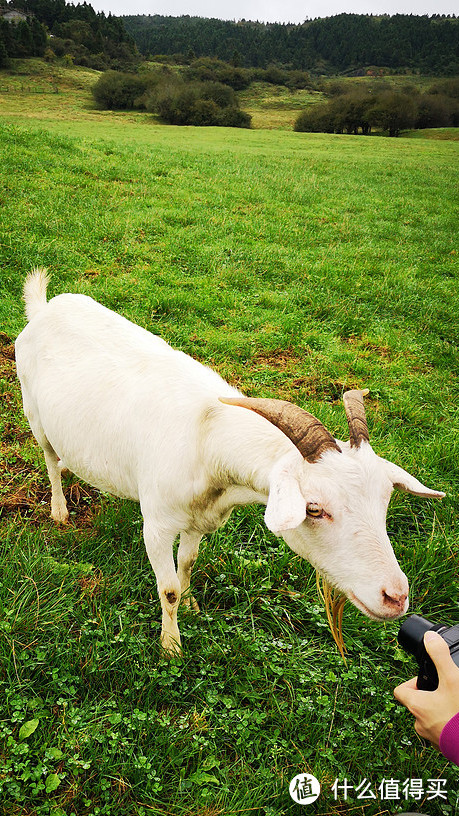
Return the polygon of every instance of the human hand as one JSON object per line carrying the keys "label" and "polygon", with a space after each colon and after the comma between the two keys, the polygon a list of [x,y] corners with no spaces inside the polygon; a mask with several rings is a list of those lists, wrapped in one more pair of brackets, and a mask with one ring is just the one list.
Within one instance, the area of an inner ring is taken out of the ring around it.
{"label": "human hand", "polygon": [[424,636],[424,645],[436,667],[439,679],[438,688],[434,691],[426,691],[417,689],[416,677],[395,688],[394,693],[395,698],[408,708],[415,718],[415,730],[422,737],[428,740],[438,748],[442,730],[448,721],[459,712],[459,669],[452,660],[447,643],[437,632],[427,631]]}

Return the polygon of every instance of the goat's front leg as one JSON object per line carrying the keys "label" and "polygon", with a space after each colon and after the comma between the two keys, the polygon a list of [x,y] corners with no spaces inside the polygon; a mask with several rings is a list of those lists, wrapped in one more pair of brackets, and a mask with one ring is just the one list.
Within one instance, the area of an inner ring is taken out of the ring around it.
{"label": "goat's front leg", "polygon": [[177,619],[177,614],[181,596],[180,582],[176,573],[173,555],[173,546],[176,534],[171,532],[160,532],[160,528],[156,527],[154,523],[144,520],[144,539],[148,556],[156,577],[158,592],[162,609],[162,621],[161,644],[166,653],[170,656],[181,654],[181,642]]}
{"label": "goat's front leg", "polygon": [[[180,535],[180,542],[177,555],[178,571],[178,577],[180,582],[182,597],[190,589],[190,585],[192,568],[197,558],[201,538],[201,534],[195,532],[191,533],[182,532]],[[183,600],[184,605],[192,607],[195,612],[199,612],[199,607],[194,597],[188,593]]]}

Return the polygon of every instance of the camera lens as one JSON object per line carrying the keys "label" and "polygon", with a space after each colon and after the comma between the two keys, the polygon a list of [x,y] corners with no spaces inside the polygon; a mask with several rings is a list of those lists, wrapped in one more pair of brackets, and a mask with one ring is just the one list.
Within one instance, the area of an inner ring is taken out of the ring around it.
{"label": "camera lens", "polygon": [[440,632],[448,628],[441,624],[434,624],[428,620],[418,615],[412,615],[404,622],[399,631],[398,636],[398,641],[400,645],[404,650],[413,655],[416,659],[424,653],[424,645],[423,640],[425,632],[430,631],[436,631]]}
{"label": "camera lens", "polygon": [[417,615],[411,615],[402,625],[398,634],[398,642],[402,648],[417,658],[419,647],[422,646],[425,632],[430,630],[435,626],[429,620]]}

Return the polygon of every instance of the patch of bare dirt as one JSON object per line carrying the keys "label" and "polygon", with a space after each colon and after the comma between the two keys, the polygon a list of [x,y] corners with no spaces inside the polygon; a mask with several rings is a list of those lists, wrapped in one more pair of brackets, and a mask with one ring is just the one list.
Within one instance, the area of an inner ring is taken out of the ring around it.
{"label": "patch of bare dirt", "polygon": [[[39,482],[30,484],[24,487],[16,487],[0,496],[0,518],[12,515],[19,515],[38,525],[50,516],[51,487],[41,480],[41,474],[37,469],[32,475],[40,478]],[[89,528],[93,526],[94,520],[100,510],[100,495],[95,488],[75,482],[68,487],[64,487],[64,491],[70,516],[68,524],[81,528]]]}
{"label": "patch of bare dirt", "polygon": [[285,374],[285,382],[280,386],[279,397],[294,400],[300,391],[302,400],[311,399],[332,402],[341,402],[344,391],[354,387],[359,388],[359,383],[346,382],[328,379],[316,372],[307,371],[308,365],[307,360],[309,353],[306,349],[303,355],[291,348],[274,350],[270,352],[262,352],[254,357],[252,365],[256,372],[265,369],[280,371]]}
{"label": "patch of bare dirt", "polygon": [[363,352],[367,351],[375,354],[381,358],[389,360],[393,359],[394,354],[392,349],[386,345],[373,342],[363,336],[361,337],[352,335],[340,339],[346,344],[356,346]]}
{"label": "patch of bare dirt", "polygon": [[304,366],[305,362],[305,357],[307,357],[307,351],[304,355],[299,353],[291,347],[270,350],[260,352],[254,356],[252,364],[256,368],[271,368],[285,370],[289,370],[293,367]]}
{"label": "patch of bare dirt", "polygon": [[15,355],[14,343],[12,339],[3,332],[0,332],[0,376],[9,382],[16,380],[16,372],[14,363]]}
{"label": "patch of bare dirt", "polygon": [[0,356],[8,360],[15,361],[15,350],[14,345],[8,337],[2,333],[0,333]]}
{"label": "patch of bare dirt", "polygon": [[88,576],[89,575],[80,576],[77,580],[83,594],[87,597],[92,598],[99,594],[105,583],[102,573],[98,569],[95,572]]}

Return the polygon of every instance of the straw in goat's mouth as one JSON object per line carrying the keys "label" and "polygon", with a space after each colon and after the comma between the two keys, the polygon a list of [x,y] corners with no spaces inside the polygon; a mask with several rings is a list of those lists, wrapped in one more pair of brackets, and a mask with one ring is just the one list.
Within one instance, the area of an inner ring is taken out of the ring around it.
{"label": "straw in goat's mouth", "polygon": [[324,577],[316,573],[316,580],[318,593],[324,604],[328,622],[334,640],[343,659],[345,659],[346,646],[345,645],[342,632],[342,620],[344,607],[346,600],[346,596],[339,591],[332,587]]}

